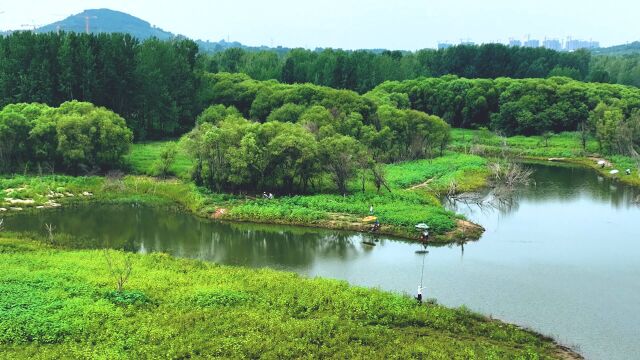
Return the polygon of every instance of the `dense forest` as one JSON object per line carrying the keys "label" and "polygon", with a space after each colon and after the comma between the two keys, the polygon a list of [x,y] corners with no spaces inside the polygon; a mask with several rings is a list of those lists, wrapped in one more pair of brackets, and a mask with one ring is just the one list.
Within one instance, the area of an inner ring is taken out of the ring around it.
{"label": "dense forest", "polygon": [[346,192],[347,182],[361,170],[370,171],[378,189],[385,184],[377,162],[393,162],[431,157],[443,150],[449,139],[449,126],[441,118],[411,109],[400,109],[390,104],[377,105],[375,101],[349,90],[340,90],[309,84],[283,84],[273,81],[257,81],[243,74],[218,73],[204,75],[202,102],[214,105],[205,110],[198,118],[198,125],[187,137],[187,146],[197,162],[195,174],[196,181],[213,189],[275,188],[305,191],[323,174],[330,175],[340,192]]}
{"label": "dense forest", "polygon": [[[597,75],[602,80],[632,82],[639,63],[635,57],[592,58],[588,52],[561,53],[543,49],[513,48],[500,45],[459,46],[444,50],[422,50],[417,52],[311,51],[296,49],[283,56],[269,51],[255,52],[232,49],[212,55],[201,54],[194,42],[182,39],[167,41],[152,39],[141,42],[124,34],[34,34],[30,32],[18,32],[0,39],[0,105],[37,102],[56,107],[69,100],[89,102],[113,111],[124,119],[137,140],[177,137],[192,130],[200,113],[200,123],[240,127],[250,132],[268,130],[238,121],[243,118],[262,124],[272,122],[302,126],[318,142],[334,136],[348,136],[363,146],[368,158],[376,161],[393,162],[430,156],[445,147],[448,137],[441,118],[451,126],[469,128],[487,127],[511,135],[582,130],[584,136],[596,135],[601,142],[603,151],[625,153],[639,142],[635,124],[640,116],[634,111],[640,106],[640,90],[634,87],[577,81],[570,78],[588,79]],[[228,177],[215,186],[232,186]],[[283,124],[279,131],[300,131]],[[614,143],[613,138],[626,139],[623,144]],[[298,178],[302,188],[306,187],[305,179]],[[295,177],[304,177],[298,168]],[[65,161],[52,161],[59,167]]]}
{"label": "dense forest", "polygon": [[461,45],[442,50],[425,49],[414,52],[386,51],[378,53],[363,50],[349,51],[327,49],[320,51],[296,49],[282,55],[269,51],[251,51],[235,48],[205,56],[202,60],[204,69],[211,72],[243,72],[258,80],[276,79],[288,83],[309,83],[353,90],[363,93],[388,80],[408,80],[420,77],[439,77],[445,75],[455,75],[467,78],[483,78],[492,79],[500,77],[519,78],[540,78],[563,76],[582,81],[640,86],[640,55],[614,56],[592,56],[586,49],[569,53],[540,48],[507,47],[499,44],[489,44],[479,46]]}
{"label": "dense forest", "polygon": [[389,102],[442,117],[454,127],[470,128],[489,127],[510,135],[522,134],[527,135],[541,134],[547,131],[557,132],[578,130],[583,124],[588,124],[597,106],[603,104],[618,109],[625,118],[631,117],[640,107],[640,89],[621,85],[586,83],[558,77],[547,79],[466,79],[453,76],[447,76],[440,78],[423,78],[398,82],[386,82],[366,95],[373,99],[385,99]]}
{"label": "dense forest", "polygon": [[55,106],[70,100],[87,101],[114,111],[126,119],[129,126],[135,133],[136,139],[157,138],[178,135],[191,129],[195,118],[201,110],[195,102],[198,83],[198,78],[195,70],[198,46],[190,40],[179,40],[168,42],[151,39],[142,43],[126,34],[107,34],[91,35],[71,33],[60,33],[34,34],[30,32],[16,32],[9,36],[0,37],[0,105],[25,102],[37,102]]}
{"label": "dense forest", "polygon": [[203,60],[204,70],[211,72],[243,72],[258,80],[276,79],[286,83],[311,83],[343,89],[349,89],[362,93],[387,80],[405,80],[422,76],[435,77],[451,74],[469,78],[494,78],[501,77],[522,78],[556,76],[567,76],[581,80],[589,77],[590,53],[582,50],[571,53],[563,53],[541,48],[510,47],[498,44],[489,44],[480,46],[457,46],[442,50],[423,49],[416,52],[386,51],[379,53],[364,50],[350,51],[327,49],[320,51],[295,49],[282,56],[278,56],[275,52],[265,51],[252,52],[237,48],[205,56]]}

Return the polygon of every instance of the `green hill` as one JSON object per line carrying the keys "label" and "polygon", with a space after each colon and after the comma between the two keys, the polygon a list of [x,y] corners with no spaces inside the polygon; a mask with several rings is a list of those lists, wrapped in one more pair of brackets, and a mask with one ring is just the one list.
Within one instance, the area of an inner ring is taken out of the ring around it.
{"label": "green hill", "polygon": [[35,31],[40,33],[61,31],[72,32],[85,32],[88,18],[89,28],[90,33],[110,33],[117,32],[128,33],[141,40],[153,37],[166,40],[176,36],[172,33],[153,26],[148,22],[134,16],[121,12],[108,9],[91,9],[75,15],[70,16],[60,21],[39,28]]}

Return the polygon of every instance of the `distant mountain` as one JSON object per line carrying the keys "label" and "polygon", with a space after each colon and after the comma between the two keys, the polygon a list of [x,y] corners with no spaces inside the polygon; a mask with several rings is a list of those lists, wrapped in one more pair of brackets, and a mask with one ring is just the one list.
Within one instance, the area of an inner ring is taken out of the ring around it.
{"label": "distant mountain", "polygon": [[[89,26],[89,32],[94,33],[127,33],[141,40],[143,40],[154,37],[163,40],[168,40],[174,38],[187,38],[184,36],[176,34],[151,25],[150,23],[144,20],[126,13],[109,9],[90,9],[78,14],[70,16],[62,20],[36,29],[35,31],[39,33],[55,32],[59,31],[85,33],[87,29],[87,21]],[[250,50],[266,50],[271,49],[279,52],[289,50],[281,47],[275,48],[271,48],[263,46],[259,47],[249,47],[237,42],[229,42],[222,40],[218,42],[196,40],[202,52],[213,52],[222,51],[228,48],[242,48]]]}
{"label": "distant mountain", "polygon": [[604,48],[600,48],[592,50],[592,53],[596,55],[619,55],[636,54],[640,53],[640,41],[636,41],[631,43]]}
{"label": "distant mountain", "polygon": [[172,33],[153,26],[148,22],[134,16],[121,12],[108,9],[91,9],[75,15],[70,16],[65,19],[36,29],[39,33],[60,31],[84,33],[88,21],[90,33],[112,33],[116,32],[127,33],[141,40],[147,39],[153,37],[163,40],[167,40],[176,36]]}

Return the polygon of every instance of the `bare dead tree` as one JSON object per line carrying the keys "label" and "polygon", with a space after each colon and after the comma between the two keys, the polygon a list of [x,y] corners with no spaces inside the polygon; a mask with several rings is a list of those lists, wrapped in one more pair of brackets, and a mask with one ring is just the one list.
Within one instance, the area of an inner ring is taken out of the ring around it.
{"label": "bare dead tree", "polygon": [[524,167],[518,164],[511,162],[504,164],[496,162],[489,165],[489,167],[494,185],[499,186],[504,186],[509,189],[513,189],[519,185],[528,185],[531,181],[531,177],[533,174],[533,170]]}
{"label": "bare dead tree", "polygon": [[459,186],[457,181],[456,180],[452,180],[449,185],[448,187],[447,194],[446,196],[452,198],[458,195],[459,193]]}
{"label": "bare dead tree", "polygon": [[116,290],[119,292],[123,291],[125,285],[129,279],[132,271],[133,267],[130,257],[125,252],[122,262],[114,261],[111,257],[109,250],[105,249],[104,254],[110,274],[114,279],[116,283]]}
{"label": "bare dead tree", "polygon": [[54,244],[54,236],[55,226],[52,224],[45,224],[44,226],[47,232],[47,238],[50,244]]}

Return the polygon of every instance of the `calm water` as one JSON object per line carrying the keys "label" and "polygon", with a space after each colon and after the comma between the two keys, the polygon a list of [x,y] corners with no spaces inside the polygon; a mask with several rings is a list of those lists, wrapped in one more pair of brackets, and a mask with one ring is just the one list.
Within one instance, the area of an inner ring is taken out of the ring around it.
{"label": "calm water", "polygon": [[[488,229],[481,240],[464,246],[431,248],[426,258],[424,281],[428,297],[436,298],[440,303],[451,306],[467,305],[471,309],[554,336],[561,342],[574,346],[589,359],[634,359],[640,357],[640,207],[632,202],[640,192],[601,178],[589,170],[570,167],[531,165],[535,170],[535,185],[520,190],[512,203],[498,207],[458,205],[458,210]],[[415,253],[418,245],[381,237],[376,247],[361,244],[369,235],[301,228],[240,224],[213,223],[178,212],[133,206],[93,206],[19,215],[5,219],[7,229],[43,231],[45,222],[55,224],[57,233],[67,233],[81,237],[82,246],[91,247],[108,245],[144,253],[156,251],[227,264],[284,269],[307,275],[344,279],[354,284],[413,294],[420,280],[423,256]]]}

